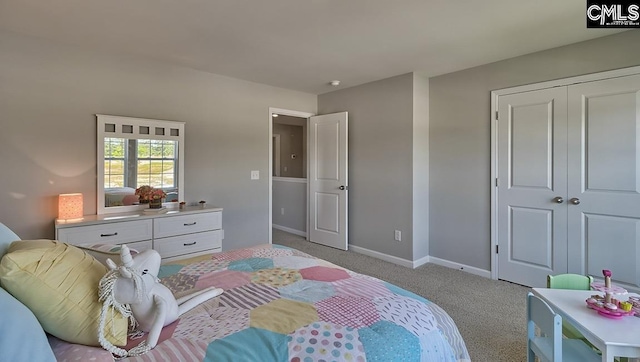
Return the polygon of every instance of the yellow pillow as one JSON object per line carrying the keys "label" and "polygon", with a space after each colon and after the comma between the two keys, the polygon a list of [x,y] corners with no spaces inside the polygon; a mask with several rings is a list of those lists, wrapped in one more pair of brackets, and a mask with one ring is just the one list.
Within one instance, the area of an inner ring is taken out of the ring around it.
{"label": "yellow pillow", "polygon": [[[75,246],[81,249],[93,257],[102,264],[106,266],[106,260],[110,259],[117,265],[121,265],[123,264],[121,260],[120,253],[121,245],[95,243],[97,244],[79,244]],[[130,249],[130,253],[132,257],[140,252],[134,249]]]}
{"label": "yellow pillow", "polygon": [[[107,273],[107,268],[90,255],[75,246],[51,240],[40,240],[26,241],[12,242],[0,264],[0,282],[2,286],[31,310],[37,318],[45,331],[59,338],[69,342],[87,345],[99,346],[98,331],[102,303],[98,301],[98,286],[100,279]],[[120,313],[109,311],[104,334],[113,345],[124,346],[127,341],[127,321]]]}

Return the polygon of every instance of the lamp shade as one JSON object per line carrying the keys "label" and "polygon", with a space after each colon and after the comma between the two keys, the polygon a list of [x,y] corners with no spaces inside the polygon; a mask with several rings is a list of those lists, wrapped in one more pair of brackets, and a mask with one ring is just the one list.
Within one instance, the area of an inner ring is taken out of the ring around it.
{"label": "lamp shade", "polygon": [[70,194],[59,194],[59,209],[58,218],[66,220],[73,219],[81,219],[83,216],[83,193],[72,193]]}

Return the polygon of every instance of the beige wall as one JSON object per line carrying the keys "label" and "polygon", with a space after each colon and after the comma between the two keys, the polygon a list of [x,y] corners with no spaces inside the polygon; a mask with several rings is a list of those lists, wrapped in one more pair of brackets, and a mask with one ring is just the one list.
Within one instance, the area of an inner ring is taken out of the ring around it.
{"label": "beige wall", "polygon": [[[316,113],[349,112],[350,174],[350,242],[354,245],[413,261],[429,250],[429,255],[486,270],[490,269],[490,182],[490,128],[489,115],[491,90],[640,64],[640,30],[633,31],[494,63],[429,79],[429,84],[415,74],[407,74],[317,96],[262,85],[132,57],[89,51],[0,31],[0,190],[3,202],[0,219],[24,238],[52,237],[58,193],[81,192],[85,194],[85,214],[95,213],[96,138],[95,113],[186,121],[186,201],[206,200],[211,204],[224,207],[225,249],[265,242],[268,234],[268,107],[274,107]],[[394,229],[403,230],[403,243],[392,240]],[[250,181],[250,170],[261,170],[261,180]]]}
{"label": "beige wall", "polygon": [[[274,107],[316,113],[317,96],[234,79],[156,62],[151,60],[89,51],[0,31],[0,190],[2,201],[0,220],[23,238],[52,238],[54,234],[53,221],[57,214],[57,197],[58,193],[81,192],[85,195],[85,214],[94,214],[96,210],[96,113],[185,121],[185,200],[191,203],[202,199],[213,205],[224,207],[225,249],[267,242],[269,227],[268,182],[269,168],[269,107]],[[260,180],[250,181],[250,170],[260,170]]]}
{"label": "beige wall", "polygon": [[[297,180],[302,182],[294,182],[290,179],[285,179],[275,178],[273,181],[272,221],[274,225],[293,230],[302,233],[306,233],[307,229],[307,184],[306,180]],[[277,239],[272,241],[277,244]]]}
{"label": "beige wall", "polygon": [[436,257],[490,271],[490,91],[498,89],[625,67],[640,65],[640,30],[634,30],[610,36],[502,61],[429,79],[430,97],[430,170],[430,212],[430,255]]}
{"label": "beige wall", "polygon": [[[318,97],[318,114],[349,111],[349,240],[350,244],[381,253],[413,261],[412,183],[413,121],[413,74],[410,73],[359,86],[324,94]],[[395,229],[402,231],[402,242],[393,241]]]}

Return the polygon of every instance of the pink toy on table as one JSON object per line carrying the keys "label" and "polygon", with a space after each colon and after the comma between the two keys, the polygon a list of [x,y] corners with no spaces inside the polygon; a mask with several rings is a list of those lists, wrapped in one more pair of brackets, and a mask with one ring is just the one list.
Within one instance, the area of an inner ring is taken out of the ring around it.
{"label": "pink toy on table", "polygon": [[586,300],[588,308],[596,310],[599,314],[609,318],[621,318],[624,316],[632,316],[636,313],[632,308],[632,303],[617,300],[612,297],[614,295],[622,295],[627,293],[626,289],[616,286],[612,286],[611,279],[612,274],[610,270],[603,270],[604,282],[595,282],[591,283],[592,289],[605,293],[604,297],[595,294]]}

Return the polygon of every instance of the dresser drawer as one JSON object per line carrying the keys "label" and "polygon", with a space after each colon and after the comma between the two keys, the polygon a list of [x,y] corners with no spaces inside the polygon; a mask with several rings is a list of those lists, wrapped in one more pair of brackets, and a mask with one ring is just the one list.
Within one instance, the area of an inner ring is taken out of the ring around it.
{"label": "dresser drawer", "polygon": [[216,230],[192,234],[182,235],[158,239],[154,239],[154,249],[158,251],[163,259],[166,258],[204,251],[221,247],[222,241],[220,230]]}
{"label": "dresser drawer", "polygon": [[152,229],[153,225],[152,220],[138,220],[132,221],[112,223],[107,223],[96,225],[81,226],[58,229],[57,240],[71,244],[77,244],[98,243],[113,244],[132,243],[137,241],[152,240]]}
{"label": "dresser drawer", "polygon": [[138,252],[142,252],[153,248],[153,244],[152,240],[144,240],[146,241],[132,242],[126,242],[125,244],[131,249],[137,250]]}
{"label": "dresser drawer", "polygon": [[221,228],[221,212],[211,212],[207,213],[197,213],[168,217],[161,217],[154,219],[154,238],[161,238],[166,237],[206,231],[216,230]]}

